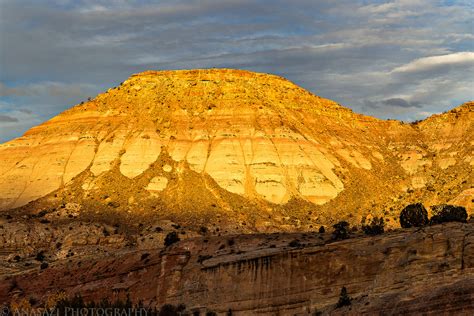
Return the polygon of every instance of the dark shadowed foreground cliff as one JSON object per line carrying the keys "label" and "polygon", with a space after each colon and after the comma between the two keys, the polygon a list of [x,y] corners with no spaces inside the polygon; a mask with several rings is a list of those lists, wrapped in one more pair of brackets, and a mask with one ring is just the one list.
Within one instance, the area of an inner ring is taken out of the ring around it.
{"label": "dark shadowed foreground cliff", "polygon": [[[41,271],[36,268],[0,277],[0,302],[30,298],[41,301],[60,290],[70,296],[78,292],[87,300],[99,300],[104,297],[124,297],[129,293],[134,301],[142,300],[146,305],[161,306],[166,303],[185,304],[188,310],[213,311],[223,315],[232,309],[233,315],[261,314],[266,315],[305,315],[317,312],[336,314],[422,314],[472,314],[474,310],[474,224],[452,223],[417,229],[399,230],[375,237],[358,237],[336,242],[330,242],[330,234],[307,233],[246,235],[189,239],[175,244],[165,249],[122,251],[106,257],[79,258],[57,261]],[[353,304],[337,309],[336,306],[342,286],[347,288]]]}

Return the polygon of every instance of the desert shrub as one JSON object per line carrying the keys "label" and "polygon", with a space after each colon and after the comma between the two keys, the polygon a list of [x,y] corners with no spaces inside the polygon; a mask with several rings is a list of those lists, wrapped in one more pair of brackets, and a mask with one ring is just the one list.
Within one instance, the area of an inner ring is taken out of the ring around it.
{"label": "desert shrub", "polygon": [[45,260],[45,254],[43,253],[46,253],[42,250],[43,251],[38,252],[35,258],[36,261],[40,261],[41,262]]}
{"label": "desert shrub", "polygon": [[427,212],[424,206],[420,202],[415,204],[411,204],[405,207],[400,214],[400,223],[401,227],[405,228],[416,227],[420,227],[426,225],[428,222],[428,217]]}
{"label": "desert shrub", "polygon": [[167,304],[162,306],[159,313],[157,314],[160,316],[173,316],[178,315],[178,313],[175,306],[174,306],[170,304]]}
{"label": "desert shrub", "polygon": [[176,316],[180,315],[184,312],[186,308],[185,305],[181,304],[177,306],[175,306],[170,304],[166,304],[162,306],[158,315],[161,316]]}
{"label": "desert shrub", "polygon": [[344,306],[348,306],[351,305],[351,297],[347,294],[347,290],[346,287],[342,287],[340,294],[339,300],[336,306],[336,308],[340,308]]}
{"label": "desert shrub", "polygon": [[333,226],[334,229],[333,234],[333,239],[338,240],[346,239],[349,238],[349,223],[345,221],[341,221],[334,225]]}
{"label": "desert shrub", "polygon": [[438,224],[446,222],[467,222],[467,213],[465,208],[461,206],[457,206],[444,204],[440,205],[432,206],[432,211],[434,215],[431,217],[430,222],[431,225]]}
{"label": "desert shrub", "polygon": [[319,231],[320,235],[321,234],[325,233],[325,227],[324,226],[320,226]]}
{"label": "desert shrub", "polygon": [[177,233],[173,231],[173,232],[168,233],[165,238],[164,242],[164,246],[167,247],[179,241],[180,241],[180,239]]}
{"label": "desert shrub", "polygon": [[385,220],[381,217],[379,218],[377,217],[376,217],[371,220],[370,224],[366,225],[362,225],[362,229],[366,235],[372,235],[370,236],[382,234],[384,233]]}

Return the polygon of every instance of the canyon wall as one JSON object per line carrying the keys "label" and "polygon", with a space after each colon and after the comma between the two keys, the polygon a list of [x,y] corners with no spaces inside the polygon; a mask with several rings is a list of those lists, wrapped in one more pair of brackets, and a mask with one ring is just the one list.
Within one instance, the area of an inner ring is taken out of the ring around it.
{"label": "canyon wall", "polygon": [[[211,310],[223,316],[230,308],[234,315],[305,315],[320,312],[324,314],[446,314],[469,315],[474,311],[474,225],[470,224],[452,223],[417,229],[398,230],[374,237],[355,236],[344,241],[332,241],[330,234],[307,233],[265,234],[187,239],[165,249],[121,250],[103,257],[85,257],[59,261],[39,272],[35,268],[11,275],[2,275],[0,282],[0,301],[9,301],[29,296],[39,301],[58,291],[64,291],[69,296],[80,292],[86,300],[99,300],[103,298],[125,297],[128,292],[135,301],[142,300],[146,305],[155,306],[185,304],[188,310],[205,312]],[[335,308],[342,287],[346,287],[352,302],[351,306]]]}

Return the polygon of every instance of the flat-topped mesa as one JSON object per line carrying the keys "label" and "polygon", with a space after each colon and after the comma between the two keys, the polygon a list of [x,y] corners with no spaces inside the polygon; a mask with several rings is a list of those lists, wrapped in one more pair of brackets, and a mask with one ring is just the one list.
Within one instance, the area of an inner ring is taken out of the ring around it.
{"label": "flat-topped mesa", "polygon": [[224,108],[266,110],[299,109],[327,115],[338,112],[340,116],[343,112],[352,113],[349,109],[342,107],[335,102],[317,96],[287,80],[279,76],[232,69],[203,69],[199,70],[157,71],[148,71],[133,75],[118,87],[109,90],[83,106],[75,109],[76,112],[84,109],[102,112],[118,111],[122,114],[129,113],[135,115],[139,112],[156,118],[166,112],[170,112],[178,110],[190,111],[193,115],[204,114],[209,110],[216,108],[220,109]]}
{"label": "flat-topped mesa", "polygon": [[[205,69],[201,70],[149,71],[134,75],[118,86],[66,111],[29,131],[22,137],[0,146],[0,209],[14,208],[44,197],[53,192],[59,201],[71,200],[85,204],[91,209],[108,209],[115,204],[118,211],[139,210],[154,213],[158,209],[177,219],[191,209],[209,214],[224,213],[230,222],[244,222],[251,217],[255,227],[288,226],[289,214],[299,214],[298,221],[322,224],[333,216],[344,217],[333,210],[344,208],[346,213],[360,209],[382,209],[397,206],[391,196],[403,196],[412,186],[423,187],[432,176],[420,173],[433,162],[416,142],[432,136],[422,129],[395,121],[385,121],[355,113],[333,101],[319,97],[283,78],[274,75],[227,69]],[[439,164],[444,168],[472,161],[456,159],[451,151],[442,152]],[[319,206],[318,216],[306,216],[300,210],[302,204],[309,208]],[[456,126],[450,127],[453,135],[466,135]],[[460,182],[451,185],[464,189],[466,185]],[[267,215],[270,211],[278,210],[282,213]],[[384,189],[372,190],[381,183]],[[442,133],[431,139],[443,139]],[[434,142],[431,147],[442,146]]]}
{"label": "flat-topped mesa", "polygon": [[315,95],[284,78],[275,75],[230,69],[199,69],[197,70],[155,71],[147,71],[133,75],[118,86],[110,89],[91,100],[77,105],[46,122],[28,131],[25,136],[43,131],[47,127],[52,133],[55,127],[62,127],[69,124],[71,120],[82,122],[87,125],[98,120],[126,120],[138,123],[144,120],[153,120],[157,125],[171,117],[175,116],[192,121],[198,118],[205,120],[210,116],[218,115],[223,117],[222,112],[230,113],[230,115],[245,113],[245,115],[261,115],[269,112],[277,114],[282,117],[286,117],[286,111],[299,111],[332,118],[344,124],[352,121],[363,122],[375,122],[380,120],[375,118],[355,113],[333,101]]}
{"label": "flat-topped mesa", "polygon": [[[186,162],[189,169],[203,176],[210,176],[223,190],[249,198],[254,197],[275,203],[285,203],[295,196],[319,204],[334,198],[344,187],[333,171],[335,161],[331,155],[326,156],[320,151],[321,147],[312,135],[312,126],[322,114],[340,121],[342,113],[352,113],[334,102],[318,97],[278,76],[226,69],[207,70],[146,72],[134,75],[117,87],[67,111],[26,133],[24,137],[8,144],[2,152],[5,156],[4,173],[0,180],[0,190],[4,190],[0,207],[17,207],[70,183],[73,178],[84,172],[90,172],[92,176],[81,188],[87,192],[99,189],[94,179],[114,170],[118,160],[118,173],[130,179],[141,177],[155,163],[163,164],[166,159],[164,152],[172,159],[168,164]],[[144,187],[154,196],[173,184],[169,177],[155,171]],[[334,124],[328,121],[313,128],[321,131]],[[299,168],[309,168],[303,174]]]}

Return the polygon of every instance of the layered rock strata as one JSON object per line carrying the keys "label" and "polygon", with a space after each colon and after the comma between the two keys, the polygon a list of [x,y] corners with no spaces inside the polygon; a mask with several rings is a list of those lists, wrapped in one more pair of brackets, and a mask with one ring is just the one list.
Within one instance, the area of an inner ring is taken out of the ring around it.
{"label": "layered rock strata", "polygon": [[[233,315],[305,315],[319,312],[326,314],[444,314],[470,315],[474,310],[474,224],[451,223],[419,229],[400,230],[375,237],[358,237],[336,242],[331,241],[330,234],[290,234],[250,235],[189,239],[165,249],[125,250],[103,257],[86,257],[59,262],[40,272],[35,269],[8,276],[3,275],[0,280],[0,300],[6,302],[27,297],[40,301],[62,290],[69,296],[79,293],[87,300],[99,300],[104,297],[124,299],[128,292],[135,301],[141,300],[146,305],[159,307],[165,304],[185,304],[188,310],[204,312],[212,310],[223,316],[231,309]],[[352,300],[351,306],[337,309],[336,305],[342,287],[346,287]]]}
{"label": "layered rock strata", "polygon": [[69,110],[30,130],[23,136],[0,146],[0,210],[23,207],[32,211],[71,202],[82,204],[84,209],[146,212],[186,223],[185,213],[193,210],[208,222],[215,216],[230,218],[234,230],[256,230],[291,229],[329,223],[337,218],[357,222],[370,213],[388,216],[389,225],[396,226],[396,211],[408,203],[420,200],[428,204],[444,203],[457,198],[471,213],[472,203],[457,197],[468,194],[472,188],[473,143],[473,103],[468,103],[445,114],[434,116],[418,124],[406,124],[396,121],[384,121],[354,113],[332,101],[318,97],[283,78],[272,75],[225,69],[182,71],[151,71],[134,75],[119,86]]}

